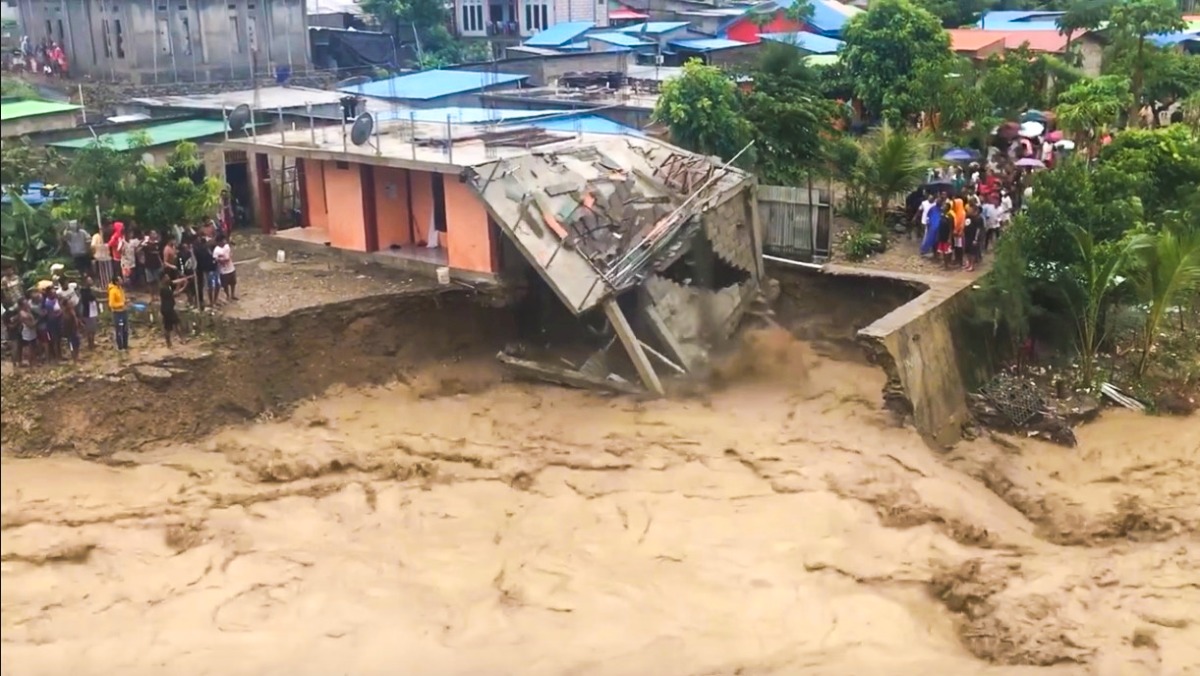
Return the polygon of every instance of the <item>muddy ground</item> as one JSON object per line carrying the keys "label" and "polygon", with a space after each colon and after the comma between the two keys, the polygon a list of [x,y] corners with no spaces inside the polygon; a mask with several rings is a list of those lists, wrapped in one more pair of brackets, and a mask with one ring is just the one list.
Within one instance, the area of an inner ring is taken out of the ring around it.
{"label": "muddy ground", "polygon": [[[111,450],[99,463],[64,454],[32,459],[3,458],[1,557],[4,674],[178,673],[677,674],[1200,674],[1199,426],[1194,419],[1157,419],[1116,411],[1079,430],[1076,450],[999,436],[961,444],[949,453],[933,450],[879,407],[884,376],[850,349],[844,326],[876,311],[839,307],[840,318],[798,340],[782,330],[755,331],[719,365],[722,385],[700,396],[646,402],[505,380],[489,353],[507,332],[500,315],[461,309],[468,322],[436,325],[435,312],[343,313],[338,323],[302,311],[230,338],[247,356],[211,355],[204,367],[157,384],[128,382],[112,390],[57,393],[82,432],[103,436]],[[109,415],[165,430],[214,415],[184,438],[105,425]],[[301,401],[293,410],[269,405],[289,396]],[[126,398],[123,409],[101,399],[113,391]],[[798,306],[832,307],[800,293]],[[138,406],[149,395],[173,404]]]}

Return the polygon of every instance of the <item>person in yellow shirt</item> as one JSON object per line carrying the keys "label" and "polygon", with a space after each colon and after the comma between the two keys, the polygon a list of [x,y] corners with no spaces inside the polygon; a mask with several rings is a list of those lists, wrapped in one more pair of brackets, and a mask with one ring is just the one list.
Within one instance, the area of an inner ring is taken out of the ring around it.
{"label": "person in yellow shirt", "polygon": [[964,263],[964,233],[966,224],[967,216],[964,199],[960,196],[954,198],[952,205],[954,219],[953,236],[954,263],[961,267]]}
{"label": "person in yellow shirt", "polygon": [[114,320],[115,339],[117,350],[122,351],[128,350],[129,344],[129,336],[127,306],[126,296],[123,286],[123,279],[119,276],[115,276],[110,283],[108,289],[108,304]]}

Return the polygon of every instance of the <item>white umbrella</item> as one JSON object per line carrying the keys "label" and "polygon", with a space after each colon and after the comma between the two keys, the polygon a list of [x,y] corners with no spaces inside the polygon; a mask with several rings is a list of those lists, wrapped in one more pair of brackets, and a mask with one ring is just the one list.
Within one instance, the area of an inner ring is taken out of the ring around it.
{"label": "white umbrella", "polygon": [[1027,138],[1031,138],[1039,136],[1045,131],[1045,127],[1042,123],[1034,121],[1022,123],[1019,130],[1019,135]]}
{"label": "white umbrella", "polygon": [[1057,149],[1070,151],[1075,149],[1076,145],[1073,141],[1064,139],[1055,143],[1054,146]]}

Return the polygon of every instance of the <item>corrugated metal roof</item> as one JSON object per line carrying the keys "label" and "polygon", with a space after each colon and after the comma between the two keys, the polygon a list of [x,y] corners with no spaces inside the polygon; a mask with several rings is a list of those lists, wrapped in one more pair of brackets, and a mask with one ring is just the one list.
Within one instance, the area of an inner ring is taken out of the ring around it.
{"label": "corrugated metal roof", "polygon": [[482,90],[491,87],[516,83],[526,79],[527,75],[457,70],[434,69],[397,76],[389,79],[339,89],[339,91],[387,99],[430,100],[446,96]]}
{"label": "corrugated metal roof", "polygon": [[734,40],[719,38],[707,38],[703,39],[695,39],[672,41],[669,44],[674,47],[685,50],[705,52],[713,51],[717,51],[746,46],[751,43],[747,43]]}
{"label": "corrugated metal roof", "polygon": [[[226,123],[221,120],[196,119],[153,125],[118,133],[102,134],[98,138],[105,143],[111,142],[117,150],[125,150],[130,148],[134,134],[144,133],[149,136],[149,146],[156,146],[221,134],[226,131]],[[52,147],[75,149],[85,148],[95,141],[91,136],[73,140],[50,143]]]}
{"label": "corrugated metal roof", "polygon": [[527,39],[523,44],[534,47],[558,47],[573,42],[583,34],[595,27],[595,23],[588,21],[568,22],[555,24]]}
{"label": "corrugated metal roof", "polygon": [[810,54],[834,54],[844,45],[843,41],[813,33],[803,32],[791,32],[789,33],[774,33],[760,34],[760,39],[791,45]]}
{"label": "corrugated metal roof", "polygon": [[473,107],[442,107],[421,109],[380,111],[373,113],[380,120],[407,120],[430,123],[446,123],[448,118],[452,124],[501,124],[541,117],[571,113],[569,109],[556,110],[552,109],[534,110],[488,108]]}
{"label": "corrugated metal roof", "polygon": [[1063,12],[1009,11],[993,11],[984,13],[976,26],[981,29],[992,31],[1004,31],[1015,30],[1030,31],[1034,30],[1043,31],[1057,31],[1056,19]]}
{"label": "corrugated metal roof", "polygon": [[1149,36],[1149,40],[1160,47],[1168,47],[1184,43],[1196,41],[1200,40],[1200,30],[1190,30],[1181,32],[1169,34],[1161,34]]}
{"label": "corrugated metal roof", "polygon": [[77,105],[56,102],[27,99],[10,100],[0,101],[0,121],[6,121],[44,115],[77,111],[81,108]]}
{"label": "corrugated metal roof", "polygon": [[947,31],[951,44],[951,49],[956,52],[963,52],[974,53],[1005,41],[1006,33],[998,31],[985,31],[977,29],[952,29]]}
{"label": "corrugated metal roof", "polygon": [[[807,24],[823,34],[840,35],[851,18],[860,13],[864,10],[833,0],[810,0],[812,12]],[[781,9],[787,9],[795,4],[795,0],[776,0],[775,4]]]}
{"label": "corrugated metal roof", "polygon": [[608,44],[631,48],[645,46],[652,44],[631,35],[619,32],[605,32],[586,35],[589,40],[596,40]]}
{"label": "corrugated metal roof", "polygon": [[1031,51],[1053,53],[1057,54],[1065,51],[1067,44],[1067,36],[1061,34],[1056,31],[1032,30],[1014,30],[1012,31],[986,31],[1004,39],[1006,49],[1016,49],[1025,44]]}
{"label": "corrugated metal roof", "polygon": [[674,22],[660,21],[656,22],[652,21],[619,29],[620,32],[627,33],[643,33],[651,35],[659,35],[686,28],[690,25],[688,22]]}
{"label": "corrugated metal roof", "polygon": [[363,13],[356,0],[306,0],[306,14],[311,16],[343,13],[355,15],[360,15]]}
{"label": "corrugated metal roof", "polygon": [[533,119],[527,125],[550,131],[573,132],[599,134],[632,135],[640,137],[644,135],[640,130],[623,125],[598,115],[579,114],[545,119]]}

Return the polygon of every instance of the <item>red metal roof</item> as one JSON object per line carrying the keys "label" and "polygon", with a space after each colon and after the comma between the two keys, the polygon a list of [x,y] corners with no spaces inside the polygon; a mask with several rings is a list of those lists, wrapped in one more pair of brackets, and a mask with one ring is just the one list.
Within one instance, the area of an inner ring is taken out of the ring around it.
{"label": "red metal roof", "polygon": [[642,13],[626,8],[609,11],[608,16],[609,20],[645,20],[649,18],[648,14]]}
{"label": "red metal roof", "polygon": [[994,31],[990,33],[1004,38],[1006,49],[1017,49],[1027,43],[1030,51],[1053,53],[1063,53],[1067,45],[1067,37],[1055,31]]}
{"label": "red metal roof", "polygon": [[975,29],[952,29],[947,31],[950,37],[952,50],[956,52],[974,54],[1001,43],[1005,42],[1005,36],[998,31],[987,31]]}

